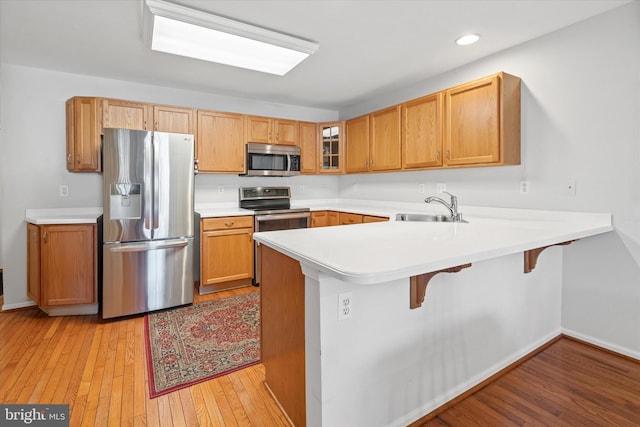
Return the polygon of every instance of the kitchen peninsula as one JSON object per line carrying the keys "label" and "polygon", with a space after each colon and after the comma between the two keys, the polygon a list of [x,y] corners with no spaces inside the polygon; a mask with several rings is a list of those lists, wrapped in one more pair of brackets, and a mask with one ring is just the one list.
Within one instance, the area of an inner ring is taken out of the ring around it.
{"label": "kitchen peninsula", "polygon": [[[405,222],[393,221],[253,234],[260,244],[262,276],[262,355],[268,386],[296,426],[397,426],[413,422],[561,334],[562,245],[613,230],[610,214],[599,214],[482,208],[465,208],[466,223]],[[412,278],[441,271],[430,281],[424,302],[412,308]],[[340,314],[345,299],[349,300],[349,312]],[[547,247],[536,264],[537,256]]]}

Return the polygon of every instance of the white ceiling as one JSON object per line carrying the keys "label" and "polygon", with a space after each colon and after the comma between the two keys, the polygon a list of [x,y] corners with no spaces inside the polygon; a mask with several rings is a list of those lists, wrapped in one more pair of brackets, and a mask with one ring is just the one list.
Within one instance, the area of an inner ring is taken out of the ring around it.
{"label": "white ceiling", "polygon": [[[62,71],[304,106],[336,110],[359,103],[375,95],[413,84],[491,54],[620,6],[632,0],[302,0],[171,0],[176,3],[305,38],[320,43],[319,51],[283,77],[224,66],[151,51],[143,41],[141,29],[142,0],[0,0],[0,58],[2,62]],[[456,36],[472,31],[482,35],[480,43],[461,48],[453,43]]]}

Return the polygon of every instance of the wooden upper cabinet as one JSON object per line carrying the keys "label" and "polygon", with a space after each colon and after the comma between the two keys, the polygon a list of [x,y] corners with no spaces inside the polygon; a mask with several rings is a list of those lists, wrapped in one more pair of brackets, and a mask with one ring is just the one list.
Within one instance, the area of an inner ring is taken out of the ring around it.
{"label": "wooden upper cabinet", "polygon": [[444,97],[442,93],[436,93],[407,102],[402,105],[402,169],[437,167],[442,166],[443,132],[443,124],[442,117]]}
{"label": "wooden upper cabinet", "polygon": [[299,122],[298,130],[299,134],[298,141],[301,152],[301,174],[313,174],[318,172],[318,147],[317,124],[310,122]]}
{"label": "wooden upper cabinet", "polygon": [[369,170],[374,171],[380,171],[399,170],[401,167],[401,105],[393,106],[370,114],[370,165]]}
{"label": "wooden upper cabinet", "polygon": [[101,158],[100,154],[102,125],[101,124],[101,111],[98,97],[75,97],[66,101],[66,160],[67,170],[75,172],[96,172],[101,170]]}
{"label": "wooden upper cabinet", "polygon": [[[95,97],[74,97],[67,101],[67,170],[75,172],[99,172],[101,168],[100,148],[103,129],[107,127],[193,134],[196,138],[196,151],[201,172],[244,173],[245,144],[249,142],[301,146],[301,172],[307,174],[331,174],[477,166],[518,165],[521,161],[521,79],[500,71],[493,75],[343,122],[315,123],[266,117],[213,112],[198,113],[193,109]],[[201,132],[206,141],[199,141]]]}
{"label": "wooden upper cabinet", "polygon": [[498,74],[460,85],[445,91],[446,119],[445,163],[451,166],[485,164],[489,165],[520,164],[520,79],[505,73]]}
{"label": "wooden upper cabinet", "polygon": [[338,174],[343,172],[344,156],[344,122],[335,122],[331,123],[320,123],[318,126],[318,137],[319,145],[318,147],[320,159],[319,158],[318,172],[324,174]]}
{"label": "wooden upper cabinet", "polygon": [[298,122],[291,120],[275,119],[274,122],[275,136],[274,143],[284,145],[298,145]]}
{"label": "wooden upper cabinet", "polygon": [[198,166],[199,172],[240,173],[245,172],[245,146],[244,125],[245,115],[201,110],[197,110],[197,125],[196,156],[199,162]]}
{"label": "wooden upper cabinet", "polygon": [[151,130],[151,117],[153,113],[151,105],[144,103],[135,102],[113,99],[102,99],[102,128],[117,128],[137,130]]}
{"label": "wooden upper cabinet", "polygon": [[367,115],[348,120],[345,122],[346,136],[346,145],[345,143],[346,159],[345,172],[350,173],[369,172],[369,115]]}
{"label": "wooden upper cabinet", "polygon": [[298,122],[293,120],[276,119],[267,117],[253,116],[245,116],[246,130],[246,137],[248,142],[271,144],[294,145],[298,145]]}
{"label": "wooden upper cabinet", "polygon": [[153,112],[154,124],[153,128],[155,131],[180,133],[187,134],[194,134],[195,132],[194,119],[195,113],[193,109],[160,105],[153,105]]}
{"label": "wooden upper cabinet", "polygon": [[272,119],[266,117],[250,116],[245,116],[246,136],[247,142],[251,142],[268,144],[272,143]]}

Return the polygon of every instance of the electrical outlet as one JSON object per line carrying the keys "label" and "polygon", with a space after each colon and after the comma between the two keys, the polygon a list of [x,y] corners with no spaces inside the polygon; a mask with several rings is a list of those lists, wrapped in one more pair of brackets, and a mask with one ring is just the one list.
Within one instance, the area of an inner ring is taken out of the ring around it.
{"label": "electrical outlet", "polygon": [[419,193],[423,193],[424,195],[425,191],[425,185],[423,184],[418,184],[418,189]]}
{"label": "electrical outlet", "polygon": [[530,185],[529,181],[520,181],[520,194],[528,194],[530,190]]}
{"label": "electrical outlet", "polygon": [[358,187],[357,183],[353,185],[353,192],[357,192],[358,191]]}
{"label": "electrical outlet", "polygon": [[300,192],[304,192],[305,190],[305,186],[302,184],[298,186],[298,188]]}
{"label": "electrical outlet", "polygon": [[218,192],[220,193],[224,193],[225,189],[224,191],[224,187],[223,185],[219,185],[218,188]]}
{"label": "electrical outlet", "polygon": [[565,187],[565,191],[566,195],[571,196],[576,196],[577,190],[577,184],[575,179],[572,179],[568,180]]}
{"label": "electrical outlet", "polygon": [[60,197],[68,197],[69,195],[69,189],[68,185],[60,185],[59,188],[59,193]]}
{"label": "electrical outlet", "polygon": [[339,294],[338,299],[338,320],[343,320],[348,319],[352,317],[352,302],[353,298],[351,292],[347,293]]}
{"label": "electrical outlet", "polygon": [[436,193],[442,193],[447,190],[447,186],[446,183],[437,183],[436,186]]}

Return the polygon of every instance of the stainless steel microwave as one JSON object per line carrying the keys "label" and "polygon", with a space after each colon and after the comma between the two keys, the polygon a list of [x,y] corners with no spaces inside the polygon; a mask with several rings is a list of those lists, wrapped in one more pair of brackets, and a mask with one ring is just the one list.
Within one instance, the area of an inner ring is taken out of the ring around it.
{"label": "stainless steel microwave", "polygon": [[294,146],[276,145],[253,143],[246,144],[246,172],[242,175],[251,176],[291,176],[300,174],[300,147]]}

